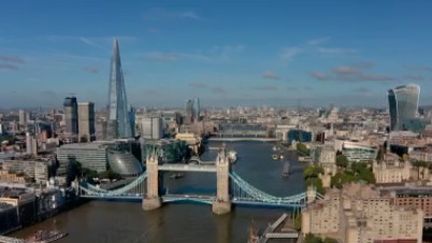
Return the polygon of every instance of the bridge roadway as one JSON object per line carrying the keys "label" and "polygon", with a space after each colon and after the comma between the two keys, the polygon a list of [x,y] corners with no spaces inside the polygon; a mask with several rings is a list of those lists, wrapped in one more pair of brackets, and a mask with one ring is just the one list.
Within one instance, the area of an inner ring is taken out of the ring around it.
{"label": "bridge roadway", "polygon": [[236,142],[249,141],[268,142],[276,142],[280,140],[276,138],[268,138],[250,137],[211,137],[207,139],[208,141],[223,142]]}
{"label": "bridge roadway", "polygon": [[11,237],[3,236],[0,235],[0,243],[25,243],[25,241],[21,239]]}
{"label": "bridge roadway", "polygon": [[[165,203],[185,201],[190,201],[199,203],[210,204],[216,200],[216,196],[212,195],[188,194],[166,194],[161,196],[162,202]],[[301,204],[292,203],[288,204],[281,202],[269,202],[264,202],[257,200],[252,200],[248,198],[236,197],[231,198],[231,203],[236,205],[253,206],[262,206],[271,207],[284,208],[301,207]],[[83,198],[87,198],[92,199],[120,201],[126,200],[133,201],[138,201],[142,200],[144,195],[140,193],[126,193],[128,194],[116,195],[108,195],[104,196],[103,194],[99,195],[88,195],[86,194],[80,196]]]}
{"label": "bridge roadway", "polygon": [[178,164],[163,164],[158,166],[158,170],[161,171],[166,171],[185,172],[216,172],[216,166],[213,164],[208,164],[210,165],[204,164]]}

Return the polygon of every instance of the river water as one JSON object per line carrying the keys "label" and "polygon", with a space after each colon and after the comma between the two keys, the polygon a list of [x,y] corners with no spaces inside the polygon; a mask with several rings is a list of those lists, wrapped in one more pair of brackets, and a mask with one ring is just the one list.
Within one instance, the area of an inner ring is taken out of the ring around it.
{"label": "river water", "polygon": [[[286,210],[282,209],[247,207],[242,206],[234,207],[231,214],[220,216],[213,215],[209,205],[182,203],[165,205],[158,210],[146,212],[141,209],[141,204],[136,202],[91,201],[79,207],[61,214],[15,233],[13,236],[20,237],[25,237],[39,229],[55,229],[70,233],[67,237],[57,242],[64,243],[113,243],[126,242],[185,243],[204,242],[208,243],[247,242],[248,230],[251,223],[262,229],[279,217]],[[268,193],[279,196],[286,196],[302,192],[305,188],[302,171],[302,166],[295,162],[291,162],[291,173],[289,178],[282,178],[281,173],[283,166],[282,162],[272,160],[272,144],[261,142],[235,142],[227,144],[228,148],[236,149],[239,158],[233,169],[244,179],[256,187]],[[164,183],[170,193],[176,193],[215,194],[215,175],[206,173],[187,173],[182,179],[170,179],[167,175]],[[203,156],[203,160],[214,160],[217,151],[208,150]],[[209,146],[216,146],[214,142]]]}

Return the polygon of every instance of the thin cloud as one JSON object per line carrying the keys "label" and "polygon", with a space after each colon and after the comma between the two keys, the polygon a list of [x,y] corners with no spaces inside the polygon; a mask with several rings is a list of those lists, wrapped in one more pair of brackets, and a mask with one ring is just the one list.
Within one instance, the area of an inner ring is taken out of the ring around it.
{"label": "thin cloud", "polygon": [[155,52],[148,52],[150,53],[145,53],[144,56],[145,58],[150,60],[166,62],[177,61],[179,57],[180,56],[176,53]]}
{"label": "thin cloud", "polygon": [[347,48],[332,48],[324,47],[320,47],[317,49],[319,53],[326,54],[350,54],[358,52],[356,51],[358,50]]}
{"label": "thin cloud", "polygon": [[213,92],[217,94],[226,94],[227,92],[225,88],[221,87],[212,87],[210,90]]}
{"label": "thin cloud", "polygon": [[208,85],[204,83],[200,82],[192,82],[188,84],[190,87],[195,88],[203,89],[208,88]]}
{"label": "thin cloud", "polygon": [[97,67],[87,66],[88,67],[83,67],[83,71],[90,73],[95,74],[99,73],[99,69]]}
{"label": "thin cloud", "polygon": [[372,91],[368,88],[364,87],[361,87],[353,89],[353,92],[362,94],[366,94],[371,92]]}
{"label": "thin cloud", "polygon": [[269,71],[265,71],[262,75],[263,78],[267,79],[276,80],[280,80],[280,76],[279,76],[275,73],[273,71],[267,70]]}
{"label": "thin cloud", "polygon": [[264,85],[262,86],[258,86],[252,87],[252,89],[262,91],[277,91],[279,88],[277,86],[269,85]]}
{"label": "thin cloud", "polygon": [[7,63],[24,64],[25,62],[25,60],[17,56],[6,56],[2,55],[4,56],[0,56],[0,61],[7,62]]}
{"label": "thin cloud", "polygon": [[397,79],[388,75],[374,73],[369,71],[370,68],[363,67],[359,66],[348,65],[346,66],[338,66],[331,69],[328,72],[314,71],[309,74],[314,78],[318,80],[325,81],[393,81]]}
{"label": "thin cloud", "polygon": [[164,94],[161,91],[153,89],[144,89],[146,90],[142,90],[141,94],[147,96],[159,96]]}
{"label": "thin cloud", "polygon": [[331,38],[327,36],[328,37],[323,37],[315,39],[314,39],[307,41],[307,44],[310,45],[318,45],[328,42]]}
{"label": "thin cloud", "polygon": [[406,68],[413,71],[426,72],[432,72],[432,66],[422,65],[406,65],[405,68]]}
{"label": "thin cloud", "polygon": [[0,63],[0,69],[13,70],[18,70],[19,68],[18,66],[13,64],[7,63]]}
{"label": "thin cloud", "polygon": [[405,75],[404,78],[410,80],[417,81],[421,81],[425,80],[425,77],[423,75],[417,74],[408,74],[410,75]]}
{"label": "thin cloud", "polygon": [[224,87],[220,86],[216,86],[210,85],[206,83],[202,82],[192,82],[187,84],[189,85],[188,86],[195,89],[207,90],[208,91],[215,94],[223,94],[227,93],[227,91]]}
{"label": "thin cloud", "polygon": [[303,52],[303,48],[297,47],[286,47],[288,48],[283,48],[280,53],[280,59],[287,62],[292,60],[299,54]]}
{"label": "thin cloud", "polygon": [[102,45],[88,38],[84,37],[80,37],[79,40],[83,43],[89,46],[94,47],[105,50],[109,48],[108,47],[104,45]]}
{"label": "thin cloud", "polygon": [[162,8],[151,8],[146,11],[145,11],[143,15],[145,20],[152,21],[156,21],[175,20],[200,20],[203,18],[193,10],[179,11],[173,11]]}
{"label": "thin cloud", "polygon": [[211,62],[219,62],[230,61],[234,56],[243,51],[245,47],[242,45],[228,45],[224,46],[214,46],[206,50],[201,50],[193,52],[170,52],[154,51],[148,52],[143,55],[145,59],[156,61],[165,62],[170,62],[184,60],[200,61]]}
{"label": "thin cloud", "polygon": [[193,11],[187,11],[179,13],[179,17],[181,18],[190,19],[196,20],[200,20],[201,18],[198,14]]}

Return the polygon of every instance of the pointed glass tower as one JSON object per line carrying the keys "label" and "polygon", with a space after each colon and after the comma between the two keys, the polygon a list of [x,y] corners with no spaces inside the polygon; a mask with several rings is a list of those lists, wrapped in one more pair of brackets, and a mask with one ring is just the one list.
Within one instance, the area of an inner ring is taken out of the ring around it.
{"label": "pointed glass tower", "polygon": [[132,137],[128,109],[124,78],[121,65],[119,46],[118,40],[114,38],[113,47],[113,53],[111,61],[111,69],[109,83],[109,115],[106,139],[124,138]]}

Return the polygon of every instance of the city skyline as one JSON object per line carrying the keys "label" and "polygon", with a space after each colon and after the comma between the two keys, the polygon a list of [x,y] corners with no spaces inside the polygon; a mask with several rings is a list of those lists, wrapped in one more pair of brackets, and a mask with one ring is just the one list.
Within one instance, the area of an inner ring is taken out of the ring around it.
{"label": "city skyline", "polygon": [[[48,1],[36,4],[28,1],[17,3],[6,3],[0,12],[0,81],[5,84],[0,92],[0,108],[25,107],[29,104],[46,107],[59,107],[63,98],[67,96],[77,96],[79,100],[91,100],[99,109],[108,103],[106,94],[109,69],[110,43],[113,37],[118,37],[121,42],[127,93],[131,106],[171,106],[180,107],[192,95],[201,97],[205,106],[242,105],[296,105],[299,99],[303,105],[354,105],[386,107],[387,100],[386,93],[389,88],[413,82],[423,87],[419,105],[432,104],[432,99],[427,94],[432,91],[432,67],[430,63],[431,51],[427,48],[432,39],[427,26],[430,21],[427,11],[431,3],[420,1],[415,6],[399,1],[382,1],[372,4],[341,3],[317,4],[298,2],[291,4],[275,1],[273,5],[255,1],[245,5],[240,2],[220,3],[188,1],[174,5],[167,2],[139,4],[133,8],[113,2],[76,2],[72,4],[58,4]],[[109,17],[118,12],[115,19]]]}

